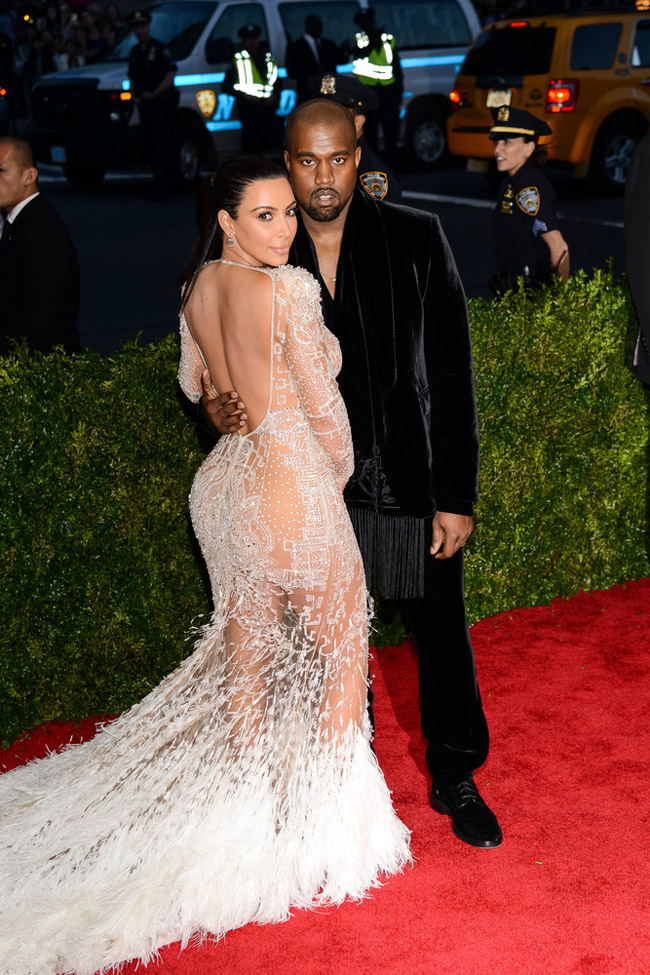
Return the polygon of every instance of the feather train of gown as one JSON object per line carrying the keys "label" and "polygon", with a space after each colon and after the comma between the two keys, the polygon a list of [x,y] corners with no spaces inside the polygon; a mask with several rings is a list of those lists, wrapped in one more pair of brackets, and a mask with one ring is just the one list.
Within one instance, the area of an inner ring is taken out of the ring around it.
{"label": "feather train of gown", "polygon": [[[167,943],[216,936],[248,923],[286,920],[292,907],[308,908],[362,898],[384,875],[398,872],[410,861],[408,829],[398,820],[372,750],[366,713],[367,597],[360,555],[337,482],[350,476],[352,454],[348,421],[335,379],[341,362],[337,341],[323,326],[317,283],[304,271],[285,267],[258,271],[270,275],[273,291],[269,400],[267,414],[252,434],[222,437],[196,474],[190,497],[192,520],[210,572],[215,609],[191,656],[143,700],[87,741],[0,776],[0,972],[4,975],[89,975],[133,959],[149,960]],[[201,357],[182,316],[180,382],[192,400],[200,398]]]}

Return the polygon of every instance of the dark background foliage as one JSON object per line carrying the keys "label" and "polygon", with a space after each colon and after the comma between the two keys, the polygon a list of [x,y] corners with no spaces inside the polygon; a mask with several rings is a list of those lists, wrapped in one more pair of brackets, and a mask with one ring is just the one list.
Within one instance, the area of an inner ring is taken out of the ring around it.
{"label": "dark background foliage", "polygon": [[[0,360],[0,488],[3,494],[0,509],[0,732],[4,743],[43,720],[119,712],[144,695],[190,651],[191,626],[202,623],[210,608],[207,580],[189,522],[186,496],[204,453],[196,437],[193,412],[176,388],[177,340],[170,337],[155,345],[131,345],[109,358],[90,353],[74,357],[15,354]],[[499,611],[646,575],[647,407],[645,394],[629,368],[635,321],[628,290],[605,271],[590,279],[578,272],[566,287],[557,286],[531,296],[521,291],[498,302],[475,301],[470,304],[482,441],[481,503],[477,511],[477,530],[467,547],[467,602],[471,621]],[[404,623],[394,603],[380,605],[373,643],[397,643],[404,635]]]}

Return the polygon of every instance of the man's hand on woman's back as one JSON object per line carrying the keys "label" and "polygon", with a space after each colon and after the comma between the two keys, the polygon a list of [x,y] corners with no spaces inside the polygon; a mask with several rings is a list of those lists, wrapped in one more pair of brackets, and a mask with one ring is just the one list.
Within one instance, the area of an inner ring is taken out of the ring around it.
{"label": "man's hand on woman's back", "polygon": [[244,404],[238,397],[237,392],[218,393],[212,382],[209,370],[205,369],[201,376],[201,381],[203,393],[201,403],[202,412],[205,419],[222,435],[236,433],[246,423],[247,417]]}

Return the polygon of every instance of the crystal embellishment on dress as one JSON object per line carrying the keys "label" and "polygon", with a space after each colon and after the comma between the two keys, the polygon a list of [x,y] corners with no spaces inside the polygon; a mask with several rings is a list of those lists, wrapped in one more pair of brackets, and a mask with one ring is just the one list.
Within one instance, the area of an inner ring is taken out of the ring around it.
{"label": "crystal embellishment on dress", "polygon": [[[162,945],[215,936],[250,922],[287,920],[293,907],[312,908],[358,898],[410,861],[408,831],[392,809],[390,794],[371,749],[366,704],[368,601],[359,551],[341,494],[341,484],[351,475],[353,455],[347,416],[336,382],[341,356],[336,339],[323,327],[317,282],[303,270],[251,269],[269,275],[274,289],[268,410],[252,434],[223,436],[199,469],[190,492],[191,517],[210,575],[215,609],[189,657],[148,696],[87,742],[0,776],[0,971],[5,975],[90,975],[130,959],[151,960]],[[203,358],[182,315],[179,381],[192,401],[200,399]]]}

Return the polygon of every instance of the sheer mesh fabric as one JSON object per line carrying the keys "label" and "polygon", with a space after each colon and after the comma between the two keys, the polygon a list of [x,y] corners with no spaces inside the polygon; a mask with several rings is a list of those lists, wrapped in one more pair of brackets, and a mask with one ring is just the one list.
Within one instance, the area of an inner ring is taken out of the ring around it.
{"label": "sheer mesh fabric", "polygon": [[[89,975],[134,958],[150,960],[165,943],[222,934],[245,923],[285,920],[293,906],[311,907],[364,896],[382,875],[398,871],[409,861],[408,832],[397,817],[372,751],[366,711],[367,601],[361,558],[339,489],[353,467],[349,427],[335,379],[341,361],[337,341],[322,325],[317,284],[305,271],[284,268],[249,272],[269,274],[273,287],[268,410],[253,433],[223,437],[198,471],[190,493],[191,518],[211,577],[215,613],[199,634],[193,654],[142,701],[87,742],[0,776],[0,969],[4,975]],[[198,400],[203,359],[182,317],[180,381],[190,399]]]}

